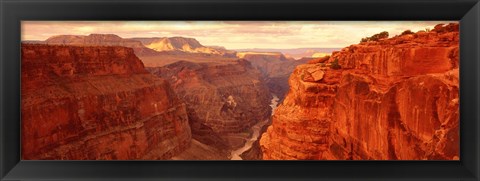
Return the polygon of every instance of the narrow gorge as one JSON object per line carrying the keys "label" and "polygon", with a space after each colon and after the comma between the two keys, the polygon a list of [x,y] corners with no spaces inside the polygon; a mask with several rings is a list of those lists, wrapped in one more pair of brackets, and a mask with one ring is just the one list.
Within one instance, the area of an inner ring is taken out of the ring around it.
{"label": "narrow gorge", "polygon": [[[231,160],[243,160],[242,156],[251,159],[255,159],[255,158],[259,159],[258,156],[261,156],[261,152],[259,152],[258,141],[260,139],[261,133],[265,131],[265,126],[268,126],[269,121],[270,123],[270,118],[264,120],[259,122],[253,126],[251,128],[253,132],[251,136],[244,145],[244,146],[235,150],[231,151]],[[275,113],[273,112],[276,108],[278,104],[279,99],[276,95],[272,95],[273,97],[271,101],[270,106],[272,110],[272,115]],[[258,153],[251,153],[254,155],[247,155],[243,156],[244,153],[248,154],[247,150],[251,152],[255,150]],[[252,147],[254,146],[254,143],[256,147]]]}

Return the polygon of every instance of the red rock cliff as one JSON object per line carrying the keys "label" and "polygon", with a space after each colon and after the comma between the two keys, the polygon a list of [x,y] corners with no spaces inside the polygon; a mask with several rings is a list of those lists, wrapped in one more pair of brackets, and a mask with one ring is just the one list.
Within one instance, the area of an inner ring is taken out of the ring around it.
{"label": "red rock cliff", "polygon": [[[263,135],[260,142],[264,159],[284,159],[369,160],[459,160],[459,43],[458,24],[450,24],[445,26],[438,26],[430,32],[420,32],[372,42],[366,42],[350,46],[339,52],[335,52],[326,64],[316,62],[298,66],[289,79],[290,91],[282,104],[275,111],[272,124]],[[333,69],[328,66],[338,60],[341,69]]]}
{"label": "red rock cliff", "polygon": [[167,159],[182,151],[190,144],[191,134],[185,104],[177,98],[167,81],[158,78],[146,72],[141,62],[134,54],[132,48],[118,47],[83,47],[22,44],[22,158],[28,160],[46,159],[77,160],[124,160],[147,159]]}

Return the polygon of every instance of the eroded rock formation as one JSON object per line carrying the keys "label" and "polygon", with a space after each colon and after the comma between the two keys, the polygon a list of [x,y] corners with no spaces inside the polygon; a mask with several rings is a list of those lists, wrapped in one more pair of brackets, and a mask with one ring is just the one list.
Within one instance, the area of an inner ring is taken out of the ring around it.
{"label": "eroded rock formation", "polygon": [[[332,54],[325,62],[313,61],[309,64],[298,66],[289,79],[290,90],[284,101],[275,111],[272,124],[263,135],[260,142],[264,159],[296,159],[307,160],[311,159],[334,160],[459,160],[459,41],[458,24],[437,25],[432,31],[407,34],[377,41],[366,42],[350,46]],[[337,61],[340,68],[331,68]]]}
{"label": "eroded rock formation", "polygon": [[194,38],[178,37],[155,37],[151,38],[132,38],[132,40],[136,40],[141,42],[147,47],[156,51],[163,52],[167,52],[174,51],[190,53],[201,53],[208,54],[225,56],[230,57],[234,57],[236,52],[235,51],[227,50],[222,47],[213,47],[215,46],[209,47],[203,45]]}
{"label": "eroded rock formation", "polygon": [[129,39],[125,39],[117,35],[113,34],[91,34],[87,36],[81,35],[61,35],[53,36],[49,38],[43,42],[35,42],[40,43],[52,45],[65,45],[86,46],[119,46],[133,48],[137,56],[152,56],[157,54],[157,52],[143,45],[140,41]]}
{"label": "eroded rock formation", "polygon": [[269,106],[271,96],[259,72],[251,66],[250,62],[241,59],[232,61],[216,61],[205,63],[199,63],[183,61],[177,62],[163,67],[147,68],[152,73],[168,80],[172,85],[175,91],[187,104],[190,123],[192,130],[193,138],[203,143],[225,151],[241,146],[249,136],[250,128],[257,123],[268,118],[271,110]]}
{"label": "eroded rock formation", "polygon": [[143,160],[168,159],[186,149],[190,145],[191,135],[185,103],[176,96],[168,82],[148,73],[144,68],[142,63],[135,55],[133,49],[113,46],[105,47],[42,45],[22,44],[22,116],[22,159],[31,160],[43,159],[66,160]]}
{"label": "eroded rock formation", "polygon": [[271,97],[258,71],[252,68],[251,64],[247,61],[243,60],[235,60],[237,61],[212,63],[198,63],[183,61],[177,62],[163,67],[147,69],[154,74],[167,79],[171,82],[172,86],[179,96],[185,100],[190,110],[188,114],[195,114],[190,117],[197,117],[201,122],[210,127],[217,133],[239,132],[243,131],[264,118],[268,117],[270,111],[269,104]]}

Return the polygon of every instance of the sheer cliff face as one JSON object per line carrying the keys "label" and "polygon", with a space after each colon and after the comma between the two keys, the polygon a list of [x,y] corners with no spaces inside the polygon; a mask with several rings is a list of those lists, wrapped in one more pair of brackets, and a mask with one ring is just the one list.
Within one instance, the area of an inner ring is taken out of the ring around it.
{"label": "sheer cliff face", "polygon": [[22,50],[22,158],[28,160],[46,159],[65,160],[119,160],[152,159],[167,159],[185,149],[190,143],[191,136],[185,104],[175,95],[168,82],[146,72],[141,62],[134,54],[132,48],[116,47],[82,47],[23,44]]}
{"label": "sheer cliff face", "polygon": [[273,118],[273,123],[263,135],[260,142],[264,159],[290,159],[363,160],[367,159],[382,160],[459,160],[459,44],[458,23],[444,26],[438,26],[432,31],[405,35],[373,42],[367,42],[345,48],[339,52],[335,52],[327,62],[338,61],[342,69],[335,70],[321,63],[314,62],[297,67],[289,79],[290,90],[282,105],[278,107]]}
{"label": "sheer cliff face", "polygon": [[267,118],[270,112],[269,103],[271,97],[263,81],[259,72],[251,66],[249,62],[244,60],[238,60],[226,62],[197,63],[182,61],[178,62],[162,67],[148,69],[154,74],[164,78],[170,81],[175,91],[186,101],[189,112],[189,116],[193,122],[199,122],[213,129],[213,131],[220,134],[227,133],[235,133],[243,131],[249,128],[256,123]]}

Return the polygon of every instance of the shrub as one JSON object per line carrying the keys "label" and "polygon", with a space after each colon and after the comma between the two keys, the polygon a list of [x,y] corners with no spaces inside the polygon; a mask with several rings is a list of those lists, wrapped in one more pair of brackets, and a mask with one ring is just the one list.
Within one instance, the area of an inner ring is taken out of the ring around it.
{"label": "shrub", "polygon": [[330,68],[332,69],[336,69],[334,70],[339,69],[341,68],[341,67],[338,62],[338,60],[336,57],[335,60],[331,63]]}
{"label": "shrub", "polygon": [[376,34],[370,37],[366,37],[361,39],[361,42],[376,41],[381,40],[379,39],[387,38],[389,37],[389,33],[387,31],[383,31],[383,32]]}
{"label": "shrub", "polygon": [[414,34],[411,30],[405,30],[405,31],[401,33],[401,35]]}

